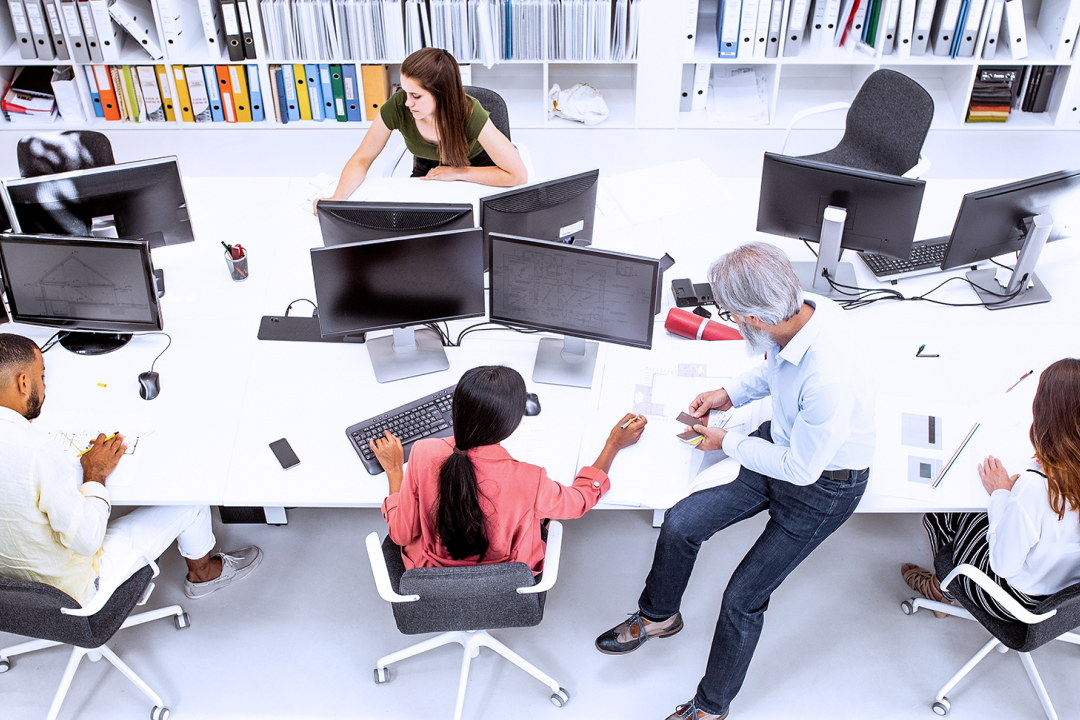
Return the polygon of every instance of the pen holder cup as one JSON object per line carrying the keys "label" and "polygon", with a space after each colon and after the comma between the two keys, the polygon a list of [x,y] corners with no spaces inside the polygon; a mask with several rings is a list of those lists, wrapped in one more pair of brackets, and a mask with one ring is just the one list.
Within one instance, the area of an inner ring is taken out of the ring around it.
{"label": "pen holder cup", "polygon": [[239,259],[233,259],[229,250],[224,253],[225,260],[227,264],[233,281],[240,282],[244,281],[248,276],[248,257],[245,250]]}

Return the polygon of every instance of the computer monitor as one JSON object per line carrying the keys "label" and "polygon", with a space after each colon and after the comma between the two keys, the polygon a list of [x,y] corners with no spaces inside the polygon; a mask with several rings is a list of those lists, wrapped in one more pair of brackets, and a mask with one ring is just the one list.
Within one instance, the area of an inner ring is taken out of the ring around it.
{"label": "computer monitor", "polygon": [[565,339],[545,338],[540,341],[532,378],[536,382],[590,388],[598,350],[598,340],[647,349],[651,348],[659,266],[659,260],[614,252],[494,233],[490,238],[490,290],[489,317],[491,321],[517,327],[563,334]]}
{"label": "computer monitor", "polygon": [[381,239],[474,228],[473,204],[402,203],[363,202],[321,200],[316,204],[324,245],[330,246]]}
{"label": "computer monitor", "polygon": [[178,165],[175,156],[5,181],[5,202],[15,232],[37,234],[46,233],[64,235],[145,239],[152,248],[193,241],[193,234]]}
{"label": "computer monitor", "polygon": [[757,231],[820,242],[817,263],[802,262],[792,263],[804,289],[821,295],[842,298],[831,286],[829,278],[841,285],[854,287],[856,283],[852,264],[838,262],[843,249],[871,252],[905,259],[909,257],[920,210],[925,184],[922,180],[905,178],[769,153],[765,153],[763,166],[757,223]]}
{"label": "computer monitor", "polygon": [[519,188],[507,192],[480,198],[480,224],[485,233],[485,259],[488,255],[489,235],[493,233],[546,240],[583,246],[591,245],[592,240],[599,169]]}
{"label": "computer monitor", "polygon": [[162,330],[163,322],[148,245],[142,241],[47,235],[0,234],[0,270],[12,317],[16,323],[61,328],[59,343],[72,352],[90,355],[103,354],[120,348],[130,340],[132,332]]}
{"label": "computer monitor", "polygon": [[943,270],[967,266],[1010,252],[1019,252],[1010,281],[1003,287],[997,280],[997,269],[973,270],[967,273],[981,299],[993,310],[1050,301],[1051,296],[1034,271],[1044,243],[1076,235],[1080,230],[1080,168],[1052,173],[966,194],[959,210],[942,265]]}
{"label": "computer monitor", "polygon": [[434,322],[484,316],[485,310],[482,246],[482,231],[478,228],[468,229],[311,249],[310,253],[319,311],[319,322],[322,336],[359,336],[366,332],[383,329],[394,329],[393,335],[368,340],[366,344],[377,381],[381,383],[447,369],[449,365],[438,333],[431,330],[414,330],[413,326]]}

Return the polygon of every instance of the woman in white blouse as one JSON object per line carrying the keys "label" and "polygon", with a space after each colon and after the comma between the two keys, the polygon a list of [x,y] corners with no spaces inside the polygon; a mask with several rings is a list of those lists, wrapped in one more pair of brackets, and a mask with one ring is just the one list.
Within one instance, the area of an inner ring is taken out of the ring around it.
{"label": "woman in white blouse", "polygon": [[[1036,454],[1032,469],[1010,476],[999,460],[990,455],[979,467],[980,478],[990,496],[987,513],[935,513],[925,515],[923,521],[935,556],[942,545],[952,542],[954,564],[968,563],[982,570],[1025,607],[1032,610],[1042,599],[1080,581],[1080,360],[1067,358],[1050,365],[1041,375],[1033,406],[1033,421],[1029,435]],[[950,601],[933,573],[910,563],[901,568],[907,584],[928,599]],[[1016,619],[965,575],[954,581],[962,584],[965,593],[990,614],[1005,621]]]}

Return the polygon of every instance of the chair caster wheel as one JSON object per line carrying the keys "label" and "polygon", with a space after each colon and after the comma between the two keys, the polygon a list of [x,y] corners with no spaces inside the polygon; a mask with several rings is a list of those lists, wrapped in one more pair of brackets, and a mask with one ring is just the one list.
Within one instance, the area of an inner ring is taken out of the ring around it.
{"label": "chair caster wheel", "polygon": [[951,708],[951,705],[947,698],[943,698],[939,701],[937,701],[932,705],[934,713],[940,716],[946,716]]}
{"label": "chair caster wheel", "polygon": [[909,616],[914,614],[915,610],[911,601],[909,600],[905,600],[901,602],[900,607],[903,613]]}
{"label": "chair caster wheel", "polygon": [[182,614],[174,616],[174,624],[177,630],[185,629],[190,627],[190,616],[186,613],[182,613]]}
{"label": "chair caster wheel", "polygon": [[0,660],[0,673],[5,673],[11,669],[11,663],[9,659],[5,658]]}
{"label": "chair caster wheel", "polygon": [[564,707],[569,700],[569,694],[565,689],[560,687],[559,690],[552,694],[550,698],[552,704],[558,707]]}
{"label": "chair caster wheel", "polygon": [[390,675],[389,668],[377,668],[374,669],[374,680],[376,684],[384,684],[390,681]]}
{"label": "chair caster wheel", "polygon": [[161,706],[163,707],[156,707],[152,708],[150,715],[151,720],[168,720],[170,713],[169,708]]}

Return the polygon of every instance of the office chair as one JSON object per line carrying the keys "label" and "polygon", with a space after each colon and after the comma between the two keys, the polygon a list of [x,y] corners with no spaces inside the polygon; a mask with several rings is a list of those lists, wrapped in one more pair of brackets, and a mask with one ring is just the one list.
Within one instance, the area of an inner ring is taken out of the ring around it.
{"label": "office chair", "polygon": [[390,680],[389,665],[448,643],[458,643],[464,648],[454,719],[461,718],[471,659],[477,656],[481,647],[489,647],[552,689],[551,702],[560,708],[568,702],[569,694],[554,680],[490,635],[486,630],[509,627],[530,627],[539,624],[543,615],[546,593],[556,582],[561,549],[562,525],[552,520],[548,532],[543,578],[536,584],[531,569],[523,563],[504,563],[461,567],[404,569],[399,547],[387,538],[380,548],[377,532],[366,536],[366,546],[376,586],[381,597],[391,603],[399,630],[405,634],[442,633],[434,637],[379,659],[374,670],[375,682],[380,685]]}
{"label": "office chair", "polygon": [[898,176],[918,178],[930,168],[930,161],[921,155],[921,150],[933,117],[934,105],[932,98],[922,86],[907,76],[891,70],[881,69],[870,74],[851,103],[839,102],[805,109],[794,114],[787,128],[781,150],[783,155],[790,135],[796,123],[812,115],[843,109],[847,109],[844,135],[837,146],[828,151],[799,157],[811,160]]}
{"label": "office chair", "polygon": [[[378,177],[409,176],[412,168],[411,159],[406,163],[401,162],[406,155],[413,157],[406,150],[404,142],[400,136],[394,136],[369,170],[369,174]],[[504,99],[495,91],[480,87],[468,85],[463,87],[467,95],[474,97],[489,114],[491,123],[511,141],[511,135],[508,111]],[[533,163],[527,147],[519,143],[512,143],[518,151],[530,180],[534,175]]]}
{"label": "office chair", "polygon": [[921,598],[912,598],[901,603],[902,612],[909,615],[923,608],[976,621],[993,634],[991,638],[938,692],[932,707],[936,714],[946,716],[951,706],[946,694],[978,664],[993,649],[1006,654],[1009,649],[1016,650],[1049,720],[1057,720],[1057,715],[1030,654],[1035,649],[1053,640],[1059,640],[1080,645],[1080,635],[1069,631],[1080,626],[1080,582],[1068,587],[1049,597],[1029,612],[978,568],[965,564],[953,567],[953,548],[951,543],[941,548],[935,557],[935,568],[944,590],[960,575],[965,575],[982,588],[1020,621],[1005,622],[987,614],[964,592],[960,583],[955,584],[951,593],[963,607]]}
{"label": "office chair", "polygon": [[0,578],[0,631],[38,638],[18,645],[0,649],[0,674],[11,670],[13,656],[60,645],[74,646],[46,720],[55,720],[80,662],[85,655],[95,662],[104,657],[138,687],[154,704],[150,715],[152,720],[168,720],[169,712],[163,700],[120,659],[105,643],[119,630],[172,615],[177,629],[189,627],[190,619],[178,604],[134,615],[129,615],[136,604],[144,604],[154,587],[151,579],[159,573],[156,563],[149,562],[108,596],[97,595],[83,608],[72,597],[49,585],[35,582]]}
{"label": "office chair", "polygon": [[104,134],[94,131],[69,130],[61,132],[36,134],[21,138],[17,146],[17,158],[21,176],[25,178],[110,165],[115,164],[111,143]]}

